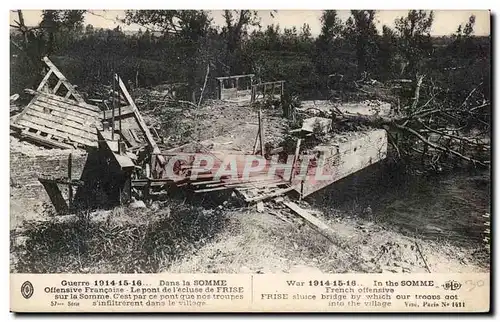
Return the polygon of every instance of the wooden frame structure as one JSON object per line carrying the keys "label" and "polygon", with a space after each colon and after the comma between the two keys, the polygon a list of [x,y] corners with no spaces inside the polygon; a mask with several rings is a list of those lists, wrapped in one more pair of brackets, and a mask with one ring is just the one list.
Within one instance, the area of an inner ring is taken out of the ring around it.
{"label": "wooden frame structure", "polygon": [[33,94],[33,98],[20,114],[16,116],[11,125],[13,129],[19,132],[22,137],[48,147],[65,149],[78,148],[93,148],[97,147],[96,125],[98,124],[100,109],[96,106],[87,104],[75,88],[48,58],[44,56],[43,60],[48,67],[48,71],[36,90],[27,90],[28,93]]}
{"label": "wooden frame structure", "polygon": [[[281,80],[277,81],[265,82],[261,83],[252,85],[251,96],[251,104],[261,99],[265,99],[267,97],[276,98],[277,94],[279,99],[283,103],[284,90],[284,86],[285,80]],[[275,89],[278,88],[278,90]]]}
{"label": "wooden frame structure", "polygon": [[[74,192],[73,187],[82,187],[84,184],[82,180],[76,179],[72,179],[72,154],[70,153],[68,157],[68,163],[67,170],[68,172],[67,177],[60,177],[56,178],[43,176],[38,178],[39,182],[43,185],[55,209],[58,214],[65,214],[70,213],[73,209],[73,200]],[[63,196],[61,190],[59,189],[59,185],[67,185],[68,189],[67,202]]]}
{"label": "wooden frame structure", "polygon": [[[218,84],[218,99],[223,100],[237,98],[240,96],[244,96],[251,93],[251,87],[253,84],[253,78],[256,76],[253,74],[245,74],[241,75],[237,75],[220,77],[216,77]],[[243,90],[239,90],[240,79],[250,79],[250,86]],[[229,87],[225,87],[225,82],[227,82],[233,86]]]}

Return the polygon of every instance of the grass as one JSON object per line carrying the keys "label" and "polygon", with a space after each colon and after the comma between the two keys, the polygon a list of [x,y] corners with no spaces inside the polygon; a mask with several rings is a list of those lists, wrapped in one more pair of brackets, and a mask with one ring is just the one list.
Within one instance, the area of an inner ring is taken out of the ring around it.
{"label": "grass", "polygon": [[[222,206],[222,200],[232,200],[225,196],[211,196],[205,201],[196,199],[185,202],[173,199],[146,209],[116,208],[111,211],[97,213],[74,220],[52,220],[44,222],[26,222],[20,231],[11,231],[11,271],[27,273],[154,273],[160,272],[183,273],[294,273],[299,265],[307,271],[313,269],[327,273],[370,272],[406,266],[410,272],[426,271],[424,266],[413,260],[415,254],[411,247],[417,240],[433,272],[466,272],[487,271],[489,267],[489,255],[482,245],[469,236],[467,246],[460,243],[443,228],[443,234],[432,234],[439,239],[427,237],[424,224],[433,218],[448,222],[454,210],[444,220],[448,204],[465,209],[470,209],[463,197],[472,205],[485,198],[470,187],[475,185],[484,190],[487,180],[474,180],[467,178],[464,182],[453,180],[440,185],[439,203],[422,193],[389,199],[402,202],[383,206],[384,211],[376,212],[378,207],[373,204],[376,221],[372,223],[363,213],[364,207],[361,196],[346,198],[332,190],[311,200],[310,204],[315,204],[314,212],[336,233],[329,240],[307,225],[300,222],[274,203],[266,203],[266,210],[259,214],[253,206],[240,208],[240,204],[230,202]],[[410,214],[423,216],[418,205],[430,213],[416,221],[419,231],[405,232],[393,224],[392,212],[402,216],[401,207],[407,208]],[[384,245],[394,245],[397,253],[388,255],[373,263]],[[287,223],[270,212],[281,212],[281,217],[289,217]],[[469,191],[469,195],[464,194],[461,185]],[[465,218],[453,218],[461,223]],[[468,218],[471,212],[463,215]]]}
{"label": "grass", "polygon": [[25,243],[16,243],[16,233],[11,233],[12,252],[16,258],[11,268],[13,272],[34,273],[74,273],[91,272],[107,273],[111,272],[130,273],[155,273],[163,270],[172,262],[208,242],[224,225],[224,219],[217,210],[209,210],[176,202],[171,202],[158,211],[143,209],[117,208],[105,216],[106,220],[96,220],[83,216],[79,219],[63,222],[53,220],[45,222],[29,222],[24,225],[22,234],[26,239]]}

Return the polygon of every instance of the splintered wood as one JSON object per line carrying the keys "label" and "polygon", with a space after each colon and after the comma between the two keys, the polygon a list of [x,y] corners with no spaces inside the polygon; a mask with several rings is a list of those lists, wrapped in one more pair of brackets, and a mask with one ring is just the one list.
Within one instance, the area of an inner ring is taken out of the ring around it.
{"label": "splintered wood", "polygon": [[309,213],[307,210],[301,208],[293,202],[285,201],[283,204],[303,219],[316,230],[331,241],[334,242],[336,241],[335,237],[335,233],[332,228],[331,228],[326,224],[318,218]]}
{"label": "splintered wood", "polygon": [[[20,136],[50,148],[64,148],[62,149],[97,147],[97,136],[96,128],[99,118],[99,107],[85,103],[82,97],[50,60],[45,56],[44,61],[49,68],[47,73],[39,85],[36,91],[31,90],[27,91],[35,96],[20,114],[16,116],[10,126],[20,132]],[[51,77],[55,77],[58,82],[54,85],[50,82]]]}

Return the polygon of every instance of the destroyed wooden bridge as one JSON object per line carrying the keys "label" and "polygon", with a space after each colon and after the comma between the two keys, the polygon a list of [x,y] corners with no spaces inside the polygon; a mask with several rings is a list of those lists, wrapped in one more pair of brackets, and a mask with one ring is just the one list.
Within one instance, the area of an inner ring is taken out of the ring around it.
{"label": "destroyed wooden bridge", "polygon": [[[102,99],[103,107],[87,103],[83,97],[49,59],[44,57],[48,71],[36,90],[28,90],[34,97],[21,113],[11,119],[13,134],[31,142],[51,148],[66,149],[84,149],[97,155],[97,171],[92,178],[72,178],[70,170],[67,177],[51,178],[40,176],[39,181],[43,184],[57,211],[61,213],[71,212],[75,207],[73,189],[84,189],[97,184],[113,203],[127,203],[134,197],[147,198],[156,192],[176,188],[190,190],[197,194],[228,190],[234,191],[248,203],[256,203],[294,191],[301,199],[345,177],[385,158],[387,154],[387,138],[384,130],[369,130],[336,134],[330,141],[317,146],[310,150],[302,150],[301,143],[317,124],[323,124],[327,131],[332,125],[332,119],[326,118],[305,119],[303,128],[295,131],[299,135],[292,161],[285,163],[278,161],[282,148],[265,151],[266,139],[263,125],[265,121],[260,112],[253,151],[236,151],[229,148],[212,150],[201,143],[178,147],[167,151],[161,151],[128,90],[119,76],[114,74],[112,82],[111,98]],[[272,94],[282,98],[284,89],[284,81],[253,84],[253,74],[218,78],[220,85],[219,99],[231,99],[233,90],[239,98],[238,88],[240,79],[249,78],[243,97],[249,95],[251,102],[258,98],[259,92],[264,94],[271,88]],[[263,164],[261,170],[245,173],[249,156],[259,157]],[[200,164],[195,156],[200,154],[212,156],[214,161],[210,166]],[[234,173],[219,174],[229,164],[237,165]],[[316,172],[319,168],[328,179],[317,180]],[[68,186],[68,194],[65,199],[58,185]],[[226,82],[235,84],[236,90],[224,88]],[[282,169],[269,175],[269,170],[272,166]],[[301,166],[303,160],[310,161],[305,171]],[[72,169],[70,156],[68,168]]]}

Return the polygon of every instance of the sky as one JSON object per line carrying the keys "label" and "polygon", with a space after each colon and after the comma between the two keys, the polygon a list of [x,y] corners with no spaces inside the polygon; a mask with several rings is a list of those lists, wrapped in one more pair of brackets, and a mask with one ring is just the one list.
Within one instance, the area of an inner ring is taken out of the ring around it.
{"label": "sky", "polygon": [[[465,24],[468,20],[469,16],[473,14],[476,16],[476,22],[474,30],[475,35],[481,36],[490,34],[490,12],[486,10],[434,10],[435,17],[431,32],[433,36],[449,35],[455,32],[459,24]],[[264,28],[271,24],[279,24],[282,28],[296,26],[298,30],[305,23],[309,24],[311,28],[311,33],[315,36],[319,34],[321,25],[320,22],[321,11],[317,10],[279,10],[271,16],[270,11],[261,9],[258,13],[261,20],[261,24]],[[137,30],[141,27],[137,25],[128,25],[118,22],[116,18],[124,18],[124,10],[91,10],[91,12],[85,14],[85,24],[91,24],[97,28],[115,28],[118,24],[125,30]],[[407,10],[379,10],[376,16],[377,26],[380,31],[385,23],[393,28],[395,18],[407,15]],[[41,10],[23,10],[25,22],[29,26],[37,25],[41,19]],[[210,12],[214,20],[214,25],[223,25],[224,21],[221,10],[215,10]],[[349,10],[338,10],[339,17],[344,21],[350,16]],[[10,21],[11,25],[17,18],[17,13],[11,10]]]}

